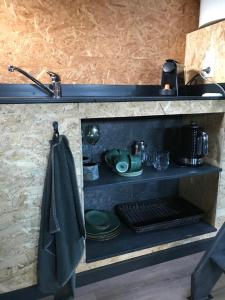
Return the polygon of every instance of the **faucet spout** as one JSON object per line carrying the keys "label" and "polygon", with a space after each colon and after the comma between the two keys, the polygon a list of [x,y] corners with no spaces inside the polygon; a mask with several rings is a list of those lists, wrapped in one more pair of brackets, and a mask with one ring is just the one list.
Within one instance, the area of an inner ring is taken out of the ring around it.
{"label": "faucet spout", "polygon": [[61,89],[61,81],[59,75],[56,75],[58,74],[52,72],[48,72],[49,75],[51,76],[53,89],[51,89],[45,85],[35,78],[30,74],[24,70],[18,67],[12,66],[14,65],[9,65],[8,67],[8,71],[12,72],[16,71],[22,74],[26,77],[28,78],[36,84],[40,89],[44,91],[51,97],[59,98],[62,96]]}
{"label": "faucet spout", "polygon": [[54,95],[55,98],[61,98],[62,96],[62,94],[61,79],[59,75],[51,71],[47,71],[48,75],[51,77],[52,83],[52,88]]}

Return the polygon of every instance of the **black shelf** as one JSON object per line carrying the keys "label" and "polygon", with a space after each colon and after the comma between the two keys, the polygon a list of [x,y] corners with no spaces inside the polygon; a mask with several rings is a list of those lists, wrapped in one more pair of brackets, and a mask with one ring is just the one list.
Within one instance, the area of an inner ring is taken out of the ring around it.
{"label": "black shelf", "polygon": [[99,169],[100,177],[98,180],[90,182],[84,182],[84,189],[87,190],[93,189],[106,186],[141,183],[152,180],[180,179],[178,178],[197,176],[204,175],[214,173],[218,173],[222,171],[222,169],[211,165],[206,164],[198,167],[176,166],[178,165],[170,166],[166,171],[158,171],[151,167],[146,167],[142,175],[134,177],[123,177],[118,175],[114,173],[106,166],[101,166]]}
{"label": "black shelf", "polygon": [[86,242],[86,260],[88,263],[108,258],[115,256],[156,246],[192,237],[202,235],[208,233],[215,232],[216,230],[213,226],[203,221],[194,224],[183,226],[173,228],[164,230],[150,232],[138,234],[133,231],[126,226],[122,224],[122,230],[120,236],[108,241],[103,242],[99,242],[88,240]]}

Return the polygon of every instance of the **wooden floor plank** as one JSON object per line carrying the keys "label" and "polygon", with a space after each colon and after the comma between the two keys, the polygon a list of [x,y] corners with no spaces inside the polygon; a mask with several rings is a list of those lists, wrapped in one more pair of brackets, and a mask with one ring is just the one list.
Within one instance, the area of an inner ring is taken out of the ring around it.
{"label": "wooden floor plank", "polygon": [[[190,276],[201,257],[202,253],[189,256],[157,265],[142,269],[119,276],[86,286],[77,289],[77,295],[76,300],[92,300],[89,295],[94,295],[97,300],[166,300],[185,300],[190,294]],[[225,300],[225,278],[222,278],[216,287],[215,294],[215,300]]]}
{"label": "wooden floor plank", "polygon": [[[202,254],[200,253],[167,262],[132,272],[85,286],[81,287],[76,290],[76,300],[152,300],[186,300],[190,293],[190,282],[191,274],[202,256]],[[225,300],[225,276],[223,276],[216,286],[213,293],[214,300]],[[47,300],[52,300],[52,298],[48,298]]]}

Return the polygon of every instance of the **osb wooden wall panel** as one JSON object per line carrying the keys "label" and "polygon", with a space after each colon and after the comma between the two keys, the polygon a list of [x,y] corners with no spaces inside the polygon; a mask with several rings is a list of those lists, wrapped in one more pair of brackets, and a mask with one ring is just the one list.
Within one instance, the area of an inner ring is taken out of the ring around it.
{"label": "osb wooden wall panel", "polygon": [[31,72],[41,80],[48,82],[49,78],[45,74],[46,70],[50,69],[60,74],[64,83],[110,83],[133,84],[159,84],[161,75],[161,66],[166,58],[173,58],[183,62],[184,58],[185,38],[186,33],[196,30],[198,21],[199,0],[98,0],[57,0],[53,1],[35,0],[0,0],[0,82],[11,82],[24,83],[29,82],[19,74],[12,74],[7,72],[7,64],[13,64],[22,67]]}
{"label": "osb wooden wall panel", "polygon": [[204,63],[205,57],[209,51],[215,56],[214,73],[212,80],[219,82],[225,82],[225,61],[224,57],[225,49],[225,21],[223,21],[218,23],[201,29],[188,34],[187,36],[186,49],[186,54],[185,61],[187,80],[188,80],[197,72],[204,67]]}

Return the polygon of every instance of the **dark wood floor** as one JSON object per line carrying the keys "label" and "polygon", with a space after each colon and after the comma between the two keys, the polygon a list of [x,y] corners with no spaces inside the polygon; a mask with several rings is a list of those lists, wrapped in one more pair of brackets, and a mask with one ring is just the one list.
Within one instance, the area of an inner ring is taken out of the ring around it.
{"label": "dark wood floor", "polygon": [[[198,254],[190,256],[157,265],[132,272],[93,284],[88,285],[77,289],[76,300],[185,300],[190,294],[190,276],[198,262],[202,254]],[[223,276],[216,286],[213,295],[215,300],[225,300],[225,276]]]}

